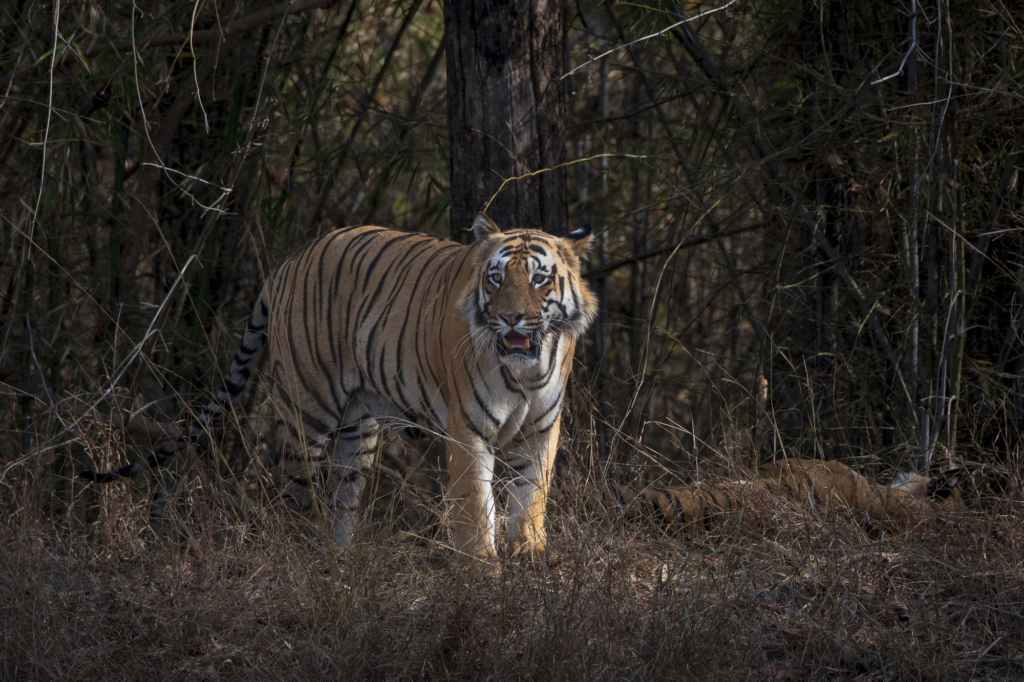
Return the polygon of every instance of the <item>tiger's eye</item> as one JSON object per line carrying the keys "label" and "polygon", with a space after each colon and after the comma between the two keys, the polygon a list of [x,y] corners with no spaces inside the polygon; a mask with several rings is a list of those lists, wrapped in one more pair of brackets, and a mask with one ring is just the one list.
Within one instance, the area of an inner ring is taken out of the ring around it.
{"label": "tiger's eye", "polygon": [[547,279],[544,275],[538,275],[533,276],[533,283],[535,286],[539,286],[545,283]]}
{"label": "tiger's eye", "polygon": [[502,278],[500,274],[496,273],[490,275],[489,280],[495,287],[500,287],[502,282]]}

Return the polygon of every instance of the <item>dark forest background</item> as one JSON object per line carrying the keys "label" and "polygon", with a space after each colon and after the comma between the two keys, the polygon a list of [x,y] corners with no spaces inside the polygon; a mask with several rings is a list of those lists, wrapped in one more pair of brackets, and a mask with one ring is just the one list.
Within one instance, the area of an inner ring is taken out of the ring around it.
{"label": "dark forest background", "polygon": [[[726,5],[565,2],[554,37],[564,107],[564,149],[492,170],[487,190],[511,174],[547,169],[553,157],[566,163],[534,178],[507,183],[490,215],[511,228],[518,182],[551,194],[557,211],[537,221],[554,231],[592,224],[598,243],[585,272],[601,300],[601,314],[579,353],[567,434],[614,475],[634,478],[655,462],[687,478],[706,463],[744,465],[782,455],[835,458],[885,471],[925,467],[938,444],[999,474],[1000,488],[1016,486],[1021,470],[1024,236],[1021,232],[1024,44],[1019,16],[1001,1],[739,0]],[[107,467],[138,455],[209,398],[267,273],[296,246],[339,225],[370,223],[457,237],[467,228],[464,196],[456,213],[452,201],[443,6],[435,0],[172,3],[49,3],[9,0],[0,19],[0,216],[0,445],[5,477],[40,474],[58,488],[75,467]],[[252,394],[237,412],[245,437],[225,450],[224,471],[245,469],[252,434],[246,417],[259,397]]]}
{"label": "dark forest background", "polygon": [[[581,0],[208,0],[202,1],[0,0],[0,679],[565,679],[940,680],[1019,679],[1024,668],[1024,526],[1020,522],[1024,348],[1024,28],[1020,6],[1000,0],[740,0],[634,3]],[[147,455],[211,399],[265,278],[294,248],[337,226],[372,223],[460,239],[483,204],[497,223],[563,232],[592,224],[597,245],[584,271],[601,299],[599,319],[578,350],[548,518],[548,552],[535,560],[501,557],[494,577],[465,569],[446,545],[440,453],[426,440],[396,439],[381,450],[357,544],[342,555],[318,515],[295,515],[282,504],[254,446],[260,391],[248,391],[213,439],[161,470],[102,487],[73,479],[76,469],[108,469]],[[945,464],[947,451],[963,462],[970,510],[935,518],[917,535],[882,532],[842,505],[781,497],[759,513],[745,506],[679,532],[640,520],[606,493],[613,487],[750,477],[753,464],[779,457],[838,458],[874,479]]]}

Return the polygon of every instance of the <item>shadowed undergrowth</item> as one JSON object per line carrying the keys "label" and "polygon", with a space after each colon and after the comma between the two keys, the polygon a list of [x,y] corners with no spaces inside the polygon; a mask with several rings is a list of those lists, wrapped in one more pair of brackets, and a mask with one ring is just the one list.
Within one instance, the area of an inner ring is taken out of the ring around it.
{"label": "shadowed undergrowth", "polygon": [[[436,482],[419,460],[384,456],[378,501],[354,557],[342,562],[319,527],[280,511],[269,495],[246,496],[252,448],[242,446],[259,394],[242,398],[217,452],[217,475],[188,472],[90,491],[68,481],[75,469],[108,469],[148,453],[210,398],[267,274],[304,241],[344,224],[370,223],[448,235],[450,198],[443,7],[433,1],[268,3],[308,11],[277,17],[232,0],[203,4],[20,3],[0,24],[0,196],[9,197],[0,225],[0,679],[524,677],[547,679],[983,679],[1024,677],[1020,511],[985,496],[1021,497],[1024,408],[1024,212],[1021,25],[1008,3],[785,2],[750,0],[682,26],[677,21],[727,4],[569,3],[566,61],[567,106],[567,198],[572,225],[592,222],[598,241],[586,274],[601,298],[600,316],[580,348],[565,432],[595,450],[562,470],[563,493],[551,509],[552,555],[536,565],[505,564],[497,578],[466,572],[440,547]],[[840,511],[820,516],[785,507],[752,528],[679,538],[626,523],[620,510],[586,500],[591,480],[647,484],[669,470],[695,476],[780,457],[836,458],[872,474],[927,466],[938,444],[980,467],[978,503],[946,528],[920,537],[873,540]],[[255,23],[226,42],[209,31],[236,20]],[[726,435],[753,436],[738,456]],[[249,154],[237,153],[260,121]],[[206,208],[224,200],[216,222]]]}
{"label": "shadowed undergrowth", "polygon": [[242,510],[225,507],[214,483],[186,476],[153,506],[139,489],[116,484],[99,493],[100,521],[84,531],[40,509],[37,495],[5,494],[11,512],[0,527],[0,644],[3,679],[243,679],[398,678],[662,679],[693,675],[732,679],[1007,679],[1024,674],[1024,591],[1019,580],[1022,532],[1010,508],[982,504],[923,537],[871,539],[847,513],[819,514],[785,506],[754,525],[727,520],[720,533],[673,537],[622,520],[620,513],[566,490],[551,507],[552,544],[548,555],[533,563],[503,563],[495,577],[464,569],[439,542],[417,537],[425,528],[393,533],[394,523],[374,514],[364,528],[362,541],[349,557],[340,557],[316,523],[279,511],[272,502],[253,502]]}

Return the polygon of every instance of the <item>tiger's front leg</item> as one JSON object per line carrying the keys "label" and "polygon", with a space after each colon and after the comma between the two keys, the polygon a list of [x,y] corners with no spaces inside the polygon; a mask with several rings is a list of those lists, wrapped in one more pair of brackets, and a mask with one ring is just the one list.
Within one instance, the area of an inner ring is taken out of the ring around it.
{"label": "tiger's front leg", "polygon": [[446,449],[449,480],[448,496],[452,504],[455,549],[466,557],[487,561],[496,559],[494,538],[495,532],[495,504],[492,488],[494,456],[481,436],[472,429],[456,423],[448,425],[449,440]]}
{"label": "tiger's front leg", "polygon": [[509,504],[509,518],[506,533],[506,538],[511,554],[540,554],[545,550],[546,535],[544,524],[551,477],[560,428],[560,418],[556,418],[549,428],[539,433],[535,432],[521,440],[512,442],[507,449],[507,462],[515,473]]}

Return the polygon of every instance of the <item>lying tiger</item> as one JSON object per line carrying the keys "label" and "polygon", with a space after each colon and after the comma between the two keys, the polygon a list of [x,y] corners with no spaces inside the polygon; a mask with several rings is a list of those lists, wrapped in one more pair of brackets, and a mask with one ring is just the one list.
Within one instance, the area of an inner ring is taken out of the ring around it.
{"label": "lying tiger", "polygon": [[475,244],[463,245],[425,235],[369,226],[340,229],[314,240],[284,261],[269,277],[251,315],[223,389],[181,436],[142,460],[107,473],[81,472],[80,478],[103,482],[133,475],[145,467],[160,465],[201,438],[246,386],[266,345],[269,368],[267,422],[275,425],[263,445],[274,460],[280,461],[285,492],[304,506],[312,506],[311,484],[323,480],[327,498],[322,506],[339,544],[350,543],[361,494],[379,449],[382,419],[411,423],[444,435],[456,550],[483,561],[495,557],[495,498],[491,487],[496,455],[514,472],[506,536],[512,553],[537,552],[545,547],[544,521],[564,394],[576,343],[595,315],[596,301],[579,270],[591,242],[589,225],[562,238],[527,228],[504,231],[482,213],[474,222]]}
{"label": "lying tiger", "polygon": [[668,529],[701,529],[710,531],[719,526],[724,514],[731,512],[763,512],[777,507],[778,496],[784,496],[812,507],[842,507],[857,513],[871,530],[886,529],[900,531],[921,530],[942,513],[960,510],[963,505],[959,468],[952,468],[932,478],[910,473],[899,473],[888,486],[872,483],[863,476],[838,461],[791,459],[760,466],[755,480],[686,487],[650,487],[642,490],[620,485],[611,488],[610,493],[615,502],[624,506],[632,519],[652,519]]}

